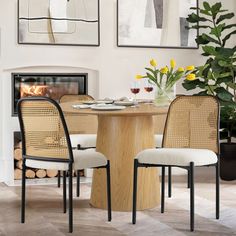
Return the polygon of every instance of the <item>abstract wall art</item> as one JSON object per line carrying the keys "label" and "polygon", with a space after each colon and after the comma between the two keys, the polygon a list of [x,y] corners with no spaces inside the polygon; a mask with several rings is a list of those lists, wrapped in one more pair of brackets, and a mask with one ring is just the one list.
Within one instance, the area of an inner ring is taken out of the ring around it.
{"label": "abstract wall art", "polygon": [[99,0],[18,0],[18,44],[39,44],[62,45],[98,46],[99,46],[100,42],[99,8]]}
{"label": "abstract wall art", "polygon": [[193,12],[197,13],[197,10],[192,10],[189,8],[198,6],[198,0],[117,0],[117,45],[121,47],[155,47],[178,48],[199,48],[195,40],[198,33],[197,30],[189,29],[188,28],[187,16]]}

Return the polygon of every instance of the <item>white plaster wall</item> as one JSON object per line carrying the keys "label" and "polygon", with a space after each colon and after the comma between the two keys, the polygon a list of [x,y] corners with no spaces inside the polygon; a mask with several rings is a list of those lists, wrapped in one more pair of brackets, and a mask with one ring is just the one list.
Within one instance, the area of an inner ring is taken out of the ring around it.
{"label": "white plaster wall", "polygon": [[[129,88],[131,82],[136,74],[144,72],[144,66],[148,64],[151,58],[156,58],[159,65],[163,66],[169,63],[170,58],[176,58],[178,66],[185,66],[190,64],[199,65],[205,60],[200,55],[201,50],[173,49],[122,48],[116,47],[116,0],[100,0],[101,4],[100,10],[101,20],[101,47],[83,47],[28,45],[17,45],[17,0],[0,0],[0,20],[1,38],[0,61],[0,112],[0,130],[1,134],[0,151],[0,158],[3,158],[3,151],[12,141],[12,137],[3,135],[3,130],[12,129],[16,126],[15,120],[11,118],[10,113],[11,100],[3,103],[3,98],[6,93],[10,93],[9,78],[6,72],[9,68],[14,68],[30,66],[64,66],[85,68],[92,69],[98,72],[97,76],[99,80],[99,94],[100,98],[107,97],[117,98],[123,96],[131,96]],[[223,0],[225,8],[235,12],[236,10],[236,0]],[[177,93],[186,93],[179,82],[177,89]],[[138,96],[152,98],[152,94],[147,94],[142,91]],[[4,175],[4,167],[0,166],[0,180]],[[231,39],[231,44],[235,45],[235,37]],[[217,2],[211,0],[208,2]],[[10,154],[6,152],[5,155]]]}

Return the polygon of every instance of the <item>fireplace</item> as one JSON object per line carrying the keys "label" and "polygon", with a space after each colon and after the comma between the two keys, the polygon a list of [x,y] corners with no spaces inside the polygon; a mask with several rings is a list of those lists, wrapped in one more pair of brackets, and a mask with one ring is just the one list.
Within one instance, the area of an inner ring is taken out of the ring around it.
{"label": "fireplace", "polygon": [[12,93],[13,97],[12,102],[12,116],[16,116],[17,114],[16,108],[18,100],[21,98],[31,96],[46,96],[58,101],[63,95],[68,94],[88,94],[88,73],[66,74],[59,74],[39,73],[41,74],[33,73],[35,74],[27,73],[12,73]]}

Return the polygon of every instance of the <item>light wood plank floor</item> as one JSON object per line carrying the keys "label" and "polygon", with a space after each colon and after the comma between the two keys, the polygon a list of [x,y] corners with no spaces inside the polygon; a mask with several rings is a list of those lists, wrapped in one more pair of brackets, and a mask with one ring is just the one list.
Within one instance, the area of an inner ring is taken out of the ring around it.
{"label": "light wood plank floor", "polygon": [[[196,196],[196,214],[195,227],[196,229],[194,233],[189,232],[189,191],[186,187],[186,177],[174,177],[173,190],[173,197],[170,199],[166,198],[166,210],[165,214],[160,214],[160,206],[154,209],[138,212],[137,217],[137,223],[135,226],[131,224],[131,214],[122,212],[113,212],[113,219],[111,223],[107,223],[107,212],[105,211],[93,208],[89,205],[90,189],[91,184],[81,184],[81,198],[74,198],[74,232],[72,235],[91,236],[99,235],[104,236],[110,236],[133,235],[138,236],[161,235],[175,235],[179,236],[188,235],[206,236],[211,235],[218,236],[227,235],[229,236],[236,235],[236,181],[228,182],[221,181],[221,217],[219,221],[215,220],[215,201],[214,174],[211,168],[205,170],[199,169],[196,173],[196,188],[195,192]],[[52,235],[56,236],[71,235],[67,233],[68,227],[68,216],[62,213],[62,189],[58,189],[56,185],[38,186],[27,186],[26,224],[20,224],[20,187],[8,187],[0,183],[0,236],[14,236],[42,236]]]}

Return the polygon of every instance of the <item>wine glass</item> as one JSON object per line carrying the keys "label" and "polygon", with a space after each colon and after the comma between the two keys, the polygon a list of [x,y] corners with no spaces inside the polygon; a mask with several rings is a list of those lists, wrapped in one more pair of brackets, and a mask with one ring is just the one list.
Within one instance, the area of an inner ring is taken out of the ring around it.
{"label": "wine glass", "polygon": [[[150,80],[146,79],[144,83],[144,89],[147,93],[151,93],[154,89],[154,85]],[[146,102],[147,104],[151,104],[152,102],[152,100],[147,100]]]}
{"label": "wine glass", "polygon": [[150,93],[151,92],[152,92],[154,88],[153,83],[152,84],[149,80],[145,80],[144,88],[146,92]]}
{"label": "wine glass", "polygon": [[135,95],[134,102],[137,103],[137,98],[136,97],[137,95],[140,91],[140,83],[137,81],[135,81],[131,83],[131,87],[130,88],[131,92]]}

